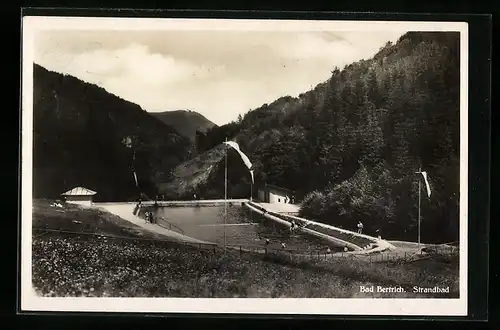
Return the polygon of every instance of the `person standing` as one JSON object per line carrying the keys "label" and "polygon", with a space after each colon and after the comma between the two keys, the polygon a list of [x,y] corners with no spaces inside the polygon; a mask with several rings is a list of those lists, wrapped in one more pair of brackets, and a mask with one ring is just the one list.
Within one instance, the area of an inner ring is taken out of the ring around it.
{"label": "person standing", "polygon": [[359,221],[357,227],[358,228],[357,232],[360,234],[361,234],[363,229],[363,225],[361,221]]}

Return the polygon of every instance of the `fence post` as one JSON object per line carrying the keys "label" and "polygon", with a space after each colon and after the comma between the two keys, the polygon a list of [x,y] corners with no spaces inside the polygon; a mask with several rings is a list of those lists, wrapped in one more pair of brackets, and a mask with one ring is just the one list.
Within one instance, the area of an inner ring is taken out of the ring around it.
{"label": "fence post", "polygon": [[240,257],[242,254],[242,247],[240,246],[239,248],[240,252]]}

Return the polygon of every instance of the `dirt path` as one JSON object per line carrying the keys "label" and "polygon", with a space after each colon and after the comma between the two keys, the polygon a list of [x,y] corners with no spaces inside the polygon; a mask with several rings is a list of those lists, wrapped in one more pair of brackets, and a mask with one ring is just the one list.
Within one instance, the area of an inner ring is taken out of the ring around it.
{"label": "dirt path", "polygon": [[128,221],[138,226],[150,231],[178,240],[194,243],[210,244],[212,243],[193,238],[176,232],[165,228],[158,225],[149,223],[138,217],[133,214],[135,206],[134,204],[97,204],[96,202],[95,206],[118,216],[123,219]]}

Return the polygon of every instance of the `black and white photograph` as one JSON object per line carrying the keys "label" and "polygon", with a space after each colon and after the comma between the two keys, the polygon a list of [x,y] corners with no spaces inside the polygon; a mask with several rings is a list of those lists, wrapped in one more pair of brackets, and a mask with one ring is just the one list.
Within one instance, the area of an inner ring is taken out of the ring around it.
{"label": "black and white photograph", "polygon": [[467,315],[467,105],[468,31],[466,22],[349,21],[67,17],[27,16],[23,18],[22,97],[21,309],[30,311],[94,311],[119,312],[389,315]]}

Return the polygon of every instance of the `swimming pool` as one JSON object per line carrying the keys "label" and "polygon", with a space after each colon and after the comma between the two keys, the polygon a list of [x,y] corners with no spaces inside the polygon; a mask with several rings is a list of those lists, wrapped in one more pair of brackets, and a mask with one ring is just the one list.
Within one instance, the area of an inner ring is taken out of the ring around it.
{"label": "swimming pool", "polygon": [[316,251],[329,249],[333,252],[341,250],[327,241],[304,233],[291,232],[288,228],[265,218],[261,215],[239,205],[232,205],[227,207],[227,218],[224,222],[224,206],[175,207],[160,207],[156,208],[150,207],[141,209],[141,217],[147,211],[153,211],[158,224],[166,226],[171,224],[181,229],[185,235],[202,240],[222,244],[226,236],[226,245],[245,246],[266,246],[266,240],[269,240],[268,248],[280,248],[282,243],[285,243],[287,249],[306,251],[312,250]]}

